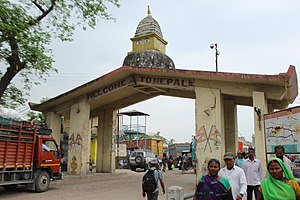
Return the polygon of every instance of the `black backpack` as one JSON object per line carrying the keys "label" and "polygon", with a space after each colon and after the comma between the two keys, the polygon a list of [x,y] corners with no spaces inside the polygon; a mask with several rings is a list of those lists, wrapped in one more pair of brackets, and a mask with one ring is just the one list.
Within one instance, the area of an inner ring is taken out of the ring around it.
{"label": "black backpack", "polygon": [[157,187],[157,183],[155,179],[154,174],[155,170],[153,170],[149,169],[147,173],[143,176],[143,180],[141,181],[143,181],[142,186],[144,192],[146,192],[150,193],[154,192]]}

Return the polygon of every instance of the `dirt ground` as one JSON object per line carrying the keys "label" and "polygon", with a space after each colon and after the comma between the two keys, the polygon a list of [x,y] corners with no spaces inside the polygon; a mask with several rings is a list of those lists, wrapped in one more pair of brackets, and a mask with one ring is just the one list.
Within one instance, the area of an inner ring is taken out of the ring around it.
{"label": "dirt ground", "polygon": [[[144,171],[133,172],[125,169],[123,170],[117,170],[115,175],[100,173],[93,173],[85,177],[81,177],[69,175],[66,175],[62,181],[51,182],[50,187],[45,193],[37,193],[25,190],[24,188],[20,187],[16,191],[9,192],[0,187],[0,199],[11,200],[31,200],[35,199],[48,200],[115,200],[119,199],[126,200],[145,200],[141,194],[141,182]],[[189,171],[183,175],[181,173],[178,169],[173,169],[175,170],[163,173],[164,181],[167,188],[174,185],[183,187],[185,193],[189,192],[193,192],[195,188],[196,178],[195,174],[191,171]],[[160,191],[159,199],[166,199],[166,195],[163,195],[161,189]]]}

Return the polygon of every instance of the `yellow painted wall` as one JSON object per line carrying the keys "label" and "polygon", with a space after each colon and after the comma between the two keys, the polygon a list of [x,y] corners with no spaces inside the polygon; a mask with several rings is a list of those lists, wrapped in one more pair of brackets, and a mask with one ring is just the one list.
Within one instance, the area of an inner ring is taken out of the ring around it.
{"label": "yellow painted wall", "polygon": [[95,117],[91,118],[91,135],[92,137],[90,145],[90,154],[91,162],[96,163],[97,153],[97,138],[96,140],[97,133],[98,121],[98,117]]}
{"label": "yellow painted wall", "polygon": [[158,155],[157,146],[157,140],[152,139],[151,142],[151,146],[152,152],[156,155]]}
{"label": "yellow painted wall", "polygon": [[163,155],[163,141],[161,140],[151,139],[151,149],[154,154],[159,156],[160,157],[164,156]]}
{"label": "yellow painted wall", "polygon": [[154,35],[148,35],[136,38],[132,38],[132,51],[135,52],[141,51],[144,50],[158,50],[162,53],[165,54],[165,51],[167,42],[153,34]]}
{"label": "yellow painted wall", "polygon": [[91,142],[90,146],[90,150],[91,162],[96,163],[97,153],[97,141],[96,139],[92,139]]}
{"label": "yellow painted wall", "polygon": [[160,158],[161,157],[163,156],[163,141],[159,141],[158,146],[158,152],[159,150],[158,154]]}

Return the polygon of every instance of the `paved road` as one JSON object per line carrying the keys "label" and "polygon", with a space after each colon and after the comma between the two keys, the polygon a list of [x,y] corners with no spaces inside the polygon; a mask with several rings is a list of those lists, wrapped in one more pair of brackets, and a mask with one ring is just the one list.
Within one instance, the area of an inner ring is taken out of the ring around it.
{"label": "paved road", "polygon": [[[0,187],[0,199],[11,200],[31,200],[35,199],[42,200],[115,200],[119,199],[126,200],[147,200],[141,196],[141,180],[144,173],[143,171],[133,172],[129,170],[117,170],[115,175],[110,174],[96,173],[83,177],[66,175],[64,180],[51,183],[49,190],[44,193],[38,193],[27,191],[21,187],[15,191],[9,192]],[[182,175],[179,170],[175,169],[174,171],[168,171],[163,174],[165,183],[167,188],[173,185],[182,186],[184,189],[185,193],[194,191],[196,178],[195,174],[191,170],[186,174]],[[162,195],[160,190],[160,199],[162,200],[166,199],[166,195]]]}

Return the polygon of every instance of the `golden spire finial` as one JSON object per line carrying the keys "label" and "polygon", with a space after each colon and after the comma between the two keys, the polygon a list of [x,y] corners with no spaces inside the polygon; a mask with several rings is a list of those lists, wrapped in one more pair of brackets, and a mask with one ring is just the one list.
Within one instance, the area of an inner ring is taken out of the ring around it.
{"label": "golden spire finial", "polygon": [[150,6],[148,4],[148,15],[151,15]]}

